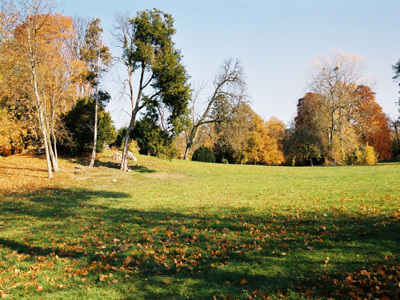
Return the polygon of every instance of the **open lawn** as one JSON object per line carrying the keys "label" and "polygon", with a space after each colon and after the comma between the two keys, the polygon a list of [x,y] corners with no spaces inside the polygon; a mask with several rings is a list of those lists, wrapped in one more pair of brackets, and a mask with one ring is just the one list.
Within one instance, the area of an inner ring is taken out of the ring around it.
{"label": "open lawn", "polygon": [[282,299],[400,299],[400,164],[356,167],[275,167],[211,164],[173,160],[172,162],[138,155],[139,163],[132,167],[132,172],[122,173],[116,167],[110,152],[103,155],[95,168],[89,169],[72,160],[61,160],[62,170],[53,181],[46,179],[45,160],[24,156],[14,156],[0,159],[0,190],[3,195],[0,200],[0,297],[7,299]]}

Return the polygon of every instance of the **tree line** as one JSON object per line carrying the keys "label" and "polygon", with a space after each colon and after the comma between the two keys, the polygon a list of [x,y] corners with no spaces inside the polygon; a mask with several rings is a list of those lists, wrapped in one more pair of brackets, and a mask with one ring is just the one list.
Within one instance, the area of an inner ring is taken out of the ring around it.
{"label": "tree line", "polygon": [[[313,63],[309,71],[308,93],[298,100],[296,117],[288,127],[276,117],[266,121],[252,110],[246,91],[244,72],[239,60],[229,59],[223,62],[214,79],[209,97],[202,96],[201,90],[191,88],[180,50],[176,48],[173,39],[175,32],[173,16],[156,9],[141,11],[134,16],[119,14],[115,16],[114,38],[121,51],[119,57],[113,57],[102,39],[101,19],[85,20],[55,13],[56,3],[52,0],[4,0],[1,5],[0,22],[0,119],[0,153],[6,155],[26,151],[44,151],[50,178],[57,169],[58,149],[66,149],[76,154],[91,153],[90,167],[94,165],[96,152],[103,150],[104,144],[111,144],[122,149],[121,170],[127,171],[129,147],[134,143],[141,153],[172,158],[194,159],[229,163],[245,163],[271,165],[358,164],[373,164],[378,159],[388,159],[400,153],[399,120],[389,120],[376,100],[371,84],[364,80],[364,62],[357,57],[338,52],[318,57]],[[126,95],[130,101],[130,121],[127,127],[116,130],[105,108],[111,97],[102,85],[103,75],[115,64],[122,65],[126,75],[123,80]],[[400,62],[393,66],[396,80],[400,75]]]}

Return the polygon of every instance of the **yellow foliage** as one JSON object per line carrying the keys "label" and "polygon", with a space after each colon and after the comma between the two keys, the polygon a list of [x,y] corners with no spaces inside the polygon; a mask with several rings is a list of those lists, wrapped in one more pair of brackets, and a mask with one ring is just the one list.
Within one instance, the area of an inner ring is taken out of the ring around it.
{"label": "yellow foliage", "polygon": [[365,151],[365,164],[369,165],[373,165],[377,163],[377,154],[376,154],[374,149],[371,145],[370,147],[367,143]]}
{"label": "yellow foliage", "polygon": [[277,122],[274,120],[274,125],[273,130],[268,130],[266,125],[262,119],[255,113],[253,113],[251,122],[252,124],[250,130],[247,144],[246,153],[247,161],[251,163],[257,164],[278,165],[284,161],[284,157],[282,152],[279,148],[278,141],[274,135],[280,130],[275,130],[276,128],[280,128],[280,126],[275,126]]}
{"label": "yellow foliage", "polygon": [[0,154],[7,156],[16,153],[20,153],[23,149],[22,137],[27,131],[22,128],[14,121],[9,118],[6,111],[0,109],[0,121],[1,125],[0,130]]}

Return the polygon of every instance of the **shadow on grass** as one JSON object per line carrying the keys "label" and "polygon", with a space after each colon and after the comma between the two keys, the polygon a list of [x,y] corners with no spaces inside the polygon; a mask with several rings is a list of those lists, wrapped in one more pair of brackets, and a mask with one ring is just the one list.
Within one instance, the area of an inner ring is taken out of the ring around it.
{"label": "shadow on grass", "polygon": [[0,238],[0,246],[11,249],[20,253],[28,254],[32,256],[37,256],[58,255],[58,257],[67,258],[65,257],[72,258],[78,258],[84,256],[84,253],[79,251],[73,251],[69,250],[66,252],[56,248],[52,248],[27,245],[23,243],[5,239]]}
{"label": "shadow on grass", "polygon": [[[17,199],[9,197],[3,200],[0,211],[7,227],[30,226],[35,234],[20,235],[11,240],[0,236],[0,246],[32,255],[49,255],[54,252],[65,256],[79,259],[84,266],[88,261],[100,268],[91,270],[93,276],[112,271],[121,286],[132,285],[141,293],[139,298],[152,299],[179,299],[188,297],[192,299],[209,299],[222,294],[226,297],[249,299],[249,297],[283,293],[312,290],[312,297],[330,297],[337,287],[330,282],[321,285],[320,277],[327,276],[343,280],[347,273],[367,268],[376,263],[385,265],[387,253],[400,253],[400,220],[394,216],[368,215],[350,215],[337,211],[315,220],[314,212],[305,213],[300,217],[281,215],[271,212],[255,212],[245,209],[220,208],[220,214],[198,210],[193,212],[175,211],[148,211],[114,207],[113,201],[131,197],[127,193],[73,189],[41,190],[37,195],[22,195]],[[83,250],[68,253],[56,247],[43,237],[44,233],[73,246],[84,245],[86,254],[82,257]],[[121,298],[131,297],[126,289],[121,288]],[[42,243],[41,247],[33,246]],[[95,283],[88,281],[88,285]]]}
{"label": "shadow on grass", "polygon": [[[152,169],[146,168],[148,167],[143,166],[136,164],[138,165],[129,165],[129,169],[135,172],[142,173],[155,173],[156,171]],[[109,161],[105,162],[101,161],[96,161],[95,166],[111,168],[116,169],[120,169],[120,162],[113,162]]]}

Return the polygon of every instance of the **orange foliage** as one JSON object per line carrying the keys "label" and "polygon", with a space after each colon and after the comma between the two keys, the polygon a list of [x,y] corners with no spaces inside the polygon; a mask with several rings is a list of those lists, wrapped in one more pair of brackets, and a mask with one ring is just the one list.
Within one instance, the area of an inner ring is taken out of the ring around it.
{"label": "orange foliage", "polygon": [[[0,156],[0,195],[4,194],[25,192],[29,189],[30,193],[43,188],[52,187],[57,187],[62,182],[56,177],[51,180],[47,178],[47,171],[45,168],[45,159],[40,157],[24,155],[18,154],[20,155],[13,155],[6,157]],[[73,171],[73,164],[66,161],[61,161],[61,169]]]}
{"label": "orange foliage", "polygon": [[389,122],[389,118],[384,114],[380,105],[375,101],[375,93],[367,86],[360,85],[356,88],[355,92],[357,99],[357,110],[356,125],[355,127],[360,137],[363,144],[368,144],[373,147],[378,154],[379,159],[391,159],[391,140]]}

